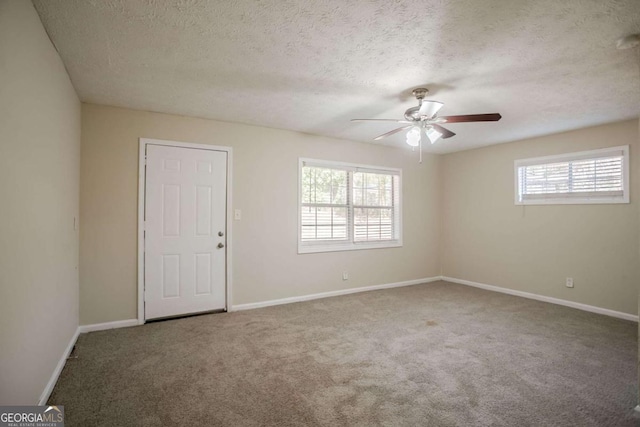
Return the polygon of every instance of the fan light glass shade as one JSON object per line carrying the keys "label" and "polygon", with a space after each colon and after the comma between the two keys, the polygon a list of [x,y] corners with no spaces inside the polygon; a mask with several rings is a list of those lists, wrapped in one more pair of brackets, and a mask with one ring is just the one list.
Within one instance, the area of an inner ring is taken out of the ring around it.
{"label": "fan light glass shade", "polygon": [[440,102],[436,101],[423,100],[421,105],[419,109],[419,114],[422,116],[426,116],[430,118],[436,115],[437,112],[442,108],[444,104]]}
{"label": "fan light glass shade", "polygon": [[431,127],[425,130],[426,134],[432,144],[442,137],[442,133],[438,132],[438,131]]}
{"label": "fan light glass shade", "polygon": [[420,128],[416,127],[414,127],[408,131],[406,135],[406,141],[409,146],[416,147],[419,145],[421,135]]}

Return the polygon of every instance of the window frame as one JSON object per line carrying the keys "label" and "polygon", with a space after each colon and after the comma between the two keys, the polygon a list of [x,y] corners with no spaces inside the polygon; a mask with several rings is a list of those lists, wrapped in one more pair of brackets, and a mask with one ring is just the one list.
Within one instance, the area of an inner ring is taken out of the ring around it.
{"label": "window frame", "polygon": [[[402,169],[396,168],[377,166],[300,157],[298,163],[298,217],[297,221],[298,235],[298,254],[357,250],[391,248],[403,247],[403,213],[402,208],[403,200],[402,177]],[[349,217],[347,235],[347,241],[302,241],[302,210],[303,206],[302,193],[302,169],[306,163],[313,167],[347,170],[347,211]],[[397,238],[389,240],[358,242],[354,241],[354,208],[352,175],[355,171],[394,175],[398,177],[397,211],[395,204],[393,208],[397,213]]]}
{"label": "window frame", "polygon": [[[630,203],[629,190],[629,145],[624,145],[585,151],[567,153],[533,158],[519,159],[514,161],[514,187],[515,191],[514,198],[515,205],[556,205],[579,204],[619,204]],[[579,196],[580,192],[569,193],[577,196],[561,197],[554,196],[553,193],[546,193],[550,196],[546,198],[527,199],[520,200],[520,191],[519,168],[529,166],[575,161],[593,159],[606,157],[608,153],[617,153],[622,151],[622,182],[623,180],[622,196]]]}

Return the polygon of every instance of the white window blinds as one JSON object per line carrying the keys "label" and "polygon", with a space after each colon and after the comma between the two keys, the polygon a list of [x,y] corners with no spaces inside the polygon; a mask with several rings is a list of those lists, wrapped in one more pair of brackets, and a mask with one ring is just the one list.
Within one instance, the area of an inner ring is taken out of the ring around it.
{"label": "white window blinds", "polygon": [[401,246],[400,182],[401,170],[306,159],[300,159],[299,252],[311,252]]}
{"label": "white window blinds", "polygon": [[348,213],[348,186],[347,171],[341,170],[317,167],[303,167],[301,187],[302,193],[301,224],[301,241],[331,240],[338,241],[346,241],[348,237],[349,218]]}
{"label": "white window blinds", "polygon": [[517,182],[516,203],[521,204],[564,203],[623,203],[628,202],[628,173],[627,169],[628,161],[628,147],[616,147],[605,149],[532,159],[516,160],[516,176]]}
{"label": "white window blinds", "polygon": [[353,172],[354,241],[358,242],[365,241],[391,240],[395,238],[396,220],[395,207],[399,203],[395,196],[399,193],[397,187],[398,182],[394,175],[375,173]]}

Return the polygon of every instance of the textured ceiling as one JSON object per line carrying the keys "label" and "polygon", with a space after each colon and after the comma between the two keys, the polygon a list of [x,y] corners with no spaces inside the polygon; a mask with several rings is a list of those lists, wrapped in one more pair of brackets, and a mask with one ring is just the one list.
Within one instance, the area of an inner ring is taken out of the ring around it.
{"label": "textured ceiling", "polygon": [[[186,0],[34,0],[35,5],[70,74],[80,98],[86,102],[253,124],[368,142],[377,135],[392,129],[394,124],[350,123],[350,118],[401,118],[406,109],[417,104],[410,94],[413,87],[426,86],[432,91],[427,98],[445,102],[441,115],[499,112],[504,116],[500,123],[448,124],[458,136],[429,146],[426,151],[444,153],[637,117],[640,113],[639,48],[624,51],[614,49],[617,38],[640,31],[640,1],[636,0],[433,0],[411,1],[387,0],[255,0],[218,1]],[[388,144],[403,146],[402,134],[384,140]]]}

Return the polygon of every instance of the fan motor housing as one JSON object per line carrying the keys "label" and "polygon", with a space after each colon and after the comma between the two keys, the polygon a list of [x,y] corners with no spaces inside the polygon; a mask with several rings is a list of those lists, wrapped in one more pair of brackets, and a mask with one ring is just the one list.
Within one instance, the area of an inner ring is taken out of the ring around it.
{"label": "fan motor housing", "polygon": [[408,109],[407,109],[404,114],[405,119],[409,121],[420,121],[421,117],[419,111],[420,107],[412,107]]}

